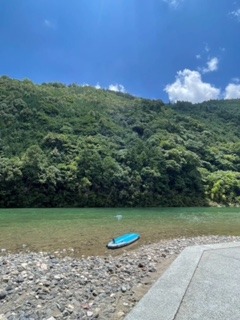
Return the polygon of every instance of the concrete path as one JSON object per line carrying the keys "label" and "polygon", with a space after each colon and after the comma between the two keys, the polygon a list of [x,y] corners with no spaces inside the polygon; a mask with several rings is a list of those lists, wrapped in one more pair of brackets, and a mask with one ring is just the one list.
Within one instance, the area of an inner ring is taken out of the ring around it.
{"label": "concrete path", "polygon": [[127,316],[124,320],[227,320],[240,320],[240,242],[227,243],[189,247],[184,250],[172,264],[169,268]]}

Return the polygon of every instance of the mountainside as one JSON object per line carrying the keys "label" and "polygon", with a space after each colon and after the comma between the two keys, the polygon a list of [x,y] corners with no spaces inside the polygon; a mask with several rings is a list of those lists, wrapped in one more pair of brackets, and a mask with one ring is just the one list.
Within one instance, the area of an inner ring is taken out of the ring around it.
{"label": "mountainside", "polygon": [[210,201],[223,204],[240,205],[240,100],[210,101],[195,105],[183,101],[173,105],[164,105],[163,101],[142,99],[125,94],[74,85],[66,86],[59,83],[36,85],[29,80],[19,81],[4,77],[0,77],[0,207],[89,206],[195,206],[209,205]]}

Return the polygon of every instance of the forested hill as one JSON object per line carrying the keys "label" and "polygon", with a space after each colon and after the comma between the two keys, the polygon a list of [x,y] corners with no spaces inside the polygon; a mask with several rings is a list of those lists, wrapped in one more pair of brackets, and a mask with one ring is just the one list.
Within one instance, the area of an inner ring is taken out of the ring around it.
{"label": "forested hill", "polygon": [[143,206],[197,206],[208,205],[212,202],[231,205],[240,205],[240,100],[211,101],[195,105],[182,102],[172,105],[165,105],[159,100],[151,100],[141,99],[125,94],[74,85],[66,86],[59,83],[36,85],[29,80],[19,81],[4,77],[0,77],[0,207],[52,207]]}

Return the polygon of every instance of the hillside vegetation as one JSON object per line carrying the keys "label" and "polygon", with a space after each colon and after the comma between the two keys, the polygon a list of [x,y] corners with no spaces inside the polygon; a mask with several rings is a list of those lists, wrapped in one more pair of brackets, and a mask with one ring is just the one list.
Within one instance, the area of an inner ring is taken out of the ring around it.
{"label": "hillside vegetation", "polygon": [[59,83],[36,85],[29,80],[17,81],[4,76],[0,80],[0,207],[108,207],[121,206],[204,206],[212,202],[228,205],[240,205],[240,100],[212,101],[194,105],[183,101],[173,105],[164,105],[163,101],[141,99],[125,94],[74,85],[66,86]]}

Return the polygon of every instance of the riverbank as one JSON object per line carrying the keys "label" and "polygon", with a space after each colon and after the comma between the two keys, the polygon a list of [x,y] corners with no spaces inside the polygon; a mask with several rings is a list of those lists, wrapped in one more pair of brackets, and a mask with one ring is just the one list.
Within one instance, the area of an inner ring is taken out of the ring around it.
{"label": "riverbank", "polygon": [[24,253],[12,254],[2,249],[0,259],[0,320],[25,320],[84,319],[118,320],[123,319],[126,315],[141,298],[183,249],[188,246],[203,244],[225,242],[240,241],[240,237],[230,236],[203,236],[205,237],[182,238],[164,241],[155,244],[145,245],[135,250],[125,251],[120,256],[95,256],[78,259],[70,257],[61,257],[57,254],[39,253]]}

